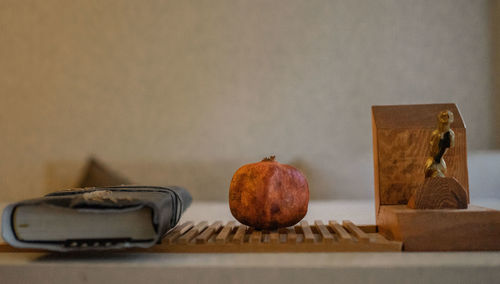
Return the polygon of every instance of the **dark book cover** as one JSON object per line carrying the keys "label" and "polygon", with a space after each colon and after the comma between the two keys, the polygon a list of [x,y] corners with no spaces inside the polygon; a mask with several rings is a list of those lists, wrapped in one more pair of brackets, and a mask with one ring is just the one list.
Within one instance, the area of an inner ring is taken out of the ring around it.
{"label": "dark book cover", "polygon": [[[176,226],[182,215],[192,202],[192,198],[188,191],[180,187],[174,186],[163,187],[153,186],[128,186],[114,186],[83,188],[79,188],[55,192],[40,198],[22,201],[8,205],[4,210],[2,218],[2,235],[5,241],[14,247],[25,248],[37,248],[58,251],[117,249],[132,247],[150,247],[159,242],[165,233]],[[97,237],[91,237],[94,230],[100,230],[94,234],[102,236],[107,234],[105,227],[112,228],[117,226],[109,221],[124,213],[135,214],[141,210],[147,210],[152,218],[141,219],[141,225],[136,222],[137,218],[125,219],[120,220],[129,220],[127,224],[121,224],[122,231],[128,228],[132,231],[139,225],[143,227],[150,225],[144,222],[151,222],[151,233],[147,239],[139,239],[131,238],[126,232],[121,236],[114,236],[109,238]],[[16,211],[20,208],[33,208],[39,210],[42,214],[26,213],[23,215],[37,221],[32,225],[38,229],[31,229],[30,233],[33,237],[28,240],[20,236],[19,231],[29,224],[18,224],[20,220],[16,220]],[[36,240],[36,231],[38,230],[45,234],[57,236],[53,238]],[[86,216],[86,221],[79,224],[74,224],[71,216]],[[51,212],[64,212],[50,218],[44,219],[44,211]],[[57,223],[58,218],[63,218],[64,222]],[[78,232],[84,232],[80,238]]]}

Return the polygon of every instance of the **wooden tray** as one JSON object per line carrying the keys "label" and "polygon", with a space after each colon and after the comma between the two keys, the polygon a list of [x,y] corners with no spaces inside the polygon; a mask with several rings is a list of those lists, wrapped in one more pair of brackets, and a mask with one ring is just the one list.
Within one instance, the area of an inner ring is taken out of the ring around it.
{"label": "wooden tray", "polygon": [[[294,227],[285,228],[273,231],[260,231],[241,225],[237,225],[233,220],[225,225],[219,220],[209,225],[207,221],[198,223],[186,222],[177,226],[165,236],[162,243],[147,249],[133,249],[129,251],[142,252],[188,253],[226,253],[249,252],[323,252],[402,251],[402,243],[397,241],[390,241],[377,232],[377,226],[371,225],[357,226],[350,221],[343,221],[342,225],[334,221],[329,221],[327,225],[320,221],[316,221],[311,226],[305,221]],[[16,249],[5,243],[0,243],[0,252],[27,252],[36,250]]]}

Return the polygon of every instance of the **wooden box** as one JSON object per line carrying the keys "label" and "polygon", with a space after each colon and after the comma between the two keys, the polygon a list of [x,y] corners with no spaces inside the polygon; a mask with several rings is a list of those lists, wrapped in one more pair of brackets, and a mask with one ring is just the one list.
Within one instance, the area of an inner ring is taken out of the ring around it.
{"label": "wooden box", "polygon": [[403,242],[403,249],[409,251],[442,251],[465,250],[500,250],[500,211],[470,205],[468,209],[411,209],[406,206],[409,198],[424,181],[424,165],[428,156],[430,136],[437,125],[437,114],[444,109],[454,112],[454,121],[451,126],[455,134],[455,147],[449,149],[444,158],[448,166],[447,176],[455,177],[465,189],[469,200],[466,141],[466,128],[456,104],[430,104],[426,105],[372,106],[372,119],[374,158],[376,215],[378,231],[389,238]]}
{"label": "wooden box", "polygon": [[437,114],[442,110],[449,110],[453,112],[455,117],[451,127],[455,134],[455,147],[449,149],[444,158],[448,165],[447,176],[455,177],[465,189],[468,196],[468,181],[466,139],[466,129],[459,111],[455,104],[433,104],[429,105],[372,106],[372,120],[375,176],[375,195],[377,212],[380,205],[389,205],[406,204],[412,193],[424,183],[424,165],[428,156],[430,136],[437,125]]}

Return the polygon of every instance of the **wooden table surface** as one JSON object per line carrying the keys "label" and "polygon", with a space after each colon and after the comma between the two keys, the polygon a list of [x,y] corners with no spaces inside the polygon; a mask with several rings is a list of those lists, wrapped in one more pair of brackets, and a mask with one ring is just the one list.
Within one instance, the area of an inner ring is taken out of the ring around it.
{"label": "wooden table surface", "polygon": [[[281,253],[207,254],[123,253],[100,253],[78,254],[30,253],[0,253],[0,283],[156,283],[160,281],[191,283],[257,283],[261,282],[284,283],[456,283],[499,283],[500,275],[500,252],[403,253]],[[312,201],[306,220],[310,222],[317,220],[351,220],[358,224],[375,224],[373,201],[357,201],[337,200],[335,201]],[[183,217],[182,221],[220,220],[225,221],[232,220],[227,204],[223,202],[195,202]],[[472,204],[500,209],[500,200],[472,200]]]}

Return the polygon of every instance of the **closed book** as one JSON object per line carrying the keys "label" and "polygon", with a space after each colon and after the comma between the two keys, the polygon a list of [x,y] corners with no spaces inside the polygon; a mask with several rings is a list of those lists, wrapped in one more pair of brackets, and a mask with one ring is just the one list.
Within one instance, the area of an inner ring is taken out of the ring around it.
{"label": "closed book", "polygon": [[5,241],[14,247],[25,248],[35,248],[60,251],[118,249],[132,247],[150,247],[159,242],[164,235],[177,224],[183,213],[191,203],[192,199],[188,191],[178,186],[159,187],[155,186],[111,186],[107,187],[78,188],[51,193],[43,197],[10,204],[5,208],[2,217],[2,236]]}

